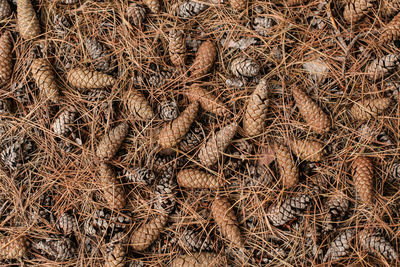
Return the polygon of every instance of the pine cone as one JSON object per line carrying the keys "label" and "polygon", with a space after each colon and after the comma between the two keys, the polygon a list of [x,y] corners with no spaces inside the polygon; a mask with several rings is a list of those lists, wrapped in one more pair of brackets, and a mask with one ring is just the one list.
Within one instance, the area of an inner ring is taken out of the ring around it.
{"label": "pine cone", "polygon": [[11,9],[9,4],[7,0],[0,0],[0,20],[2,20],[11,15]]}
{"label": "pine cone", "polygon": [[221,155],[225,150],[228,146],[232,140],[236,132],[238,125],[235,121],[221,129],[210,137],[204,145],[200,149],[198,155],[201,165],[202,163],[205,167],[209,167],[215,164],[219,159]]}
{"label": "pine cone", "polygon": [[125,138],[128,132],[129,126],[126,122],[120,124],[111,130],[103,136],[97,148],[96,154],[100,159],[101,160],[109,160],[113,157],[114,157]]}
{"label": "pine cone", "polygon": [[94,65],[96,69],[97,70],[106,72],[110,70],[112,66],[111,58],[108,52],[107,51],[105,46],[96,39],[92,37],[88,37],[85,42],[86,48],[91,59],[94,60]]}
{"label": "pine cone", "polygon": [[167,169],[168,169],[172,166],[174,168],[179,168],[186,164],[186,160],[185,159],[181,157],[177,158],[173,155],[168,155],[164,156],[156,155],[154,159],[152,168],[155,172],[160,173]]}
{"label": "pine cone", "polygon": [[327,212],[323,225],[323,229],[325,232],[332,231],[334,228],[334,223],[339,223],[345,216],[348,210],[349,206],[349,201],[342,195],[340,193],[329,198],[327,202],[326,203],[326,208]]}
{"label": "pine cone", "polygon": [[371,142],[377,143],[383,145],[393,145],[393,143],[391,139],[385,131],[384,129],[380,129],[379,126],[371,123],[364,123],[357,129],[358,137],[357,141],[360,142],[373,143]]}
{"label": "pine cone", "polygon": [[330,121],[328,117],[324,112],[307,94],[300,89],[296,87],[294,87],[292,92],[297,105],[301,114],[308,125],[312,130],[319,134],[327,133],[330,129],[331,125]]}
{"label": "pine cone", "polygon": [[372,9],[373,5],[371,0],[352,0],[351,2],[347,3],[343,12],[343,16],[346,21],[351,24],[357,22],[366,14]]}
{"label": "pine cone", "polygon": [[[252,59],[251,58],[243,57],[239,57],[235,59],[234,59],[231,64],[231,70],[233,74],[237,77],[243,77],[241,76],[248,77],[254,77],[258,75],[260,70],[260,68],[259,64]],[[236,0],[239,1],[244,1],[242,0]]]}
{"label": "pine cone", "polygon": [[323,156],[323,153],[324,145],[316,141],[310,140],[303,140],[299,139],[295,138],[297,139],[292,139],[290,142],[290,147],[292,150],[297,156],[300,159],[314,162],[318,162],[322,160]]}
{"label": "pine cone", "polygon": [[199,106],[198,102],[194,102],[187,107],[180,115],[178,118],[164,126],[159,135],[159,141],[158,139],[159,145],[163,148],[172,148],[176,146],[181,140],[189,130],[191,125],[196,118]]}
{"label": "pine cone", "polygon": [[159,0],[143,0],[143,1],[145,4],[151,11],[152,12],[156,14],[160,12],[160,4]]}
{"label": "pine cone", "polygon": [[298,169],[295,165],[292,155],[288,148],[284,145],[279,143],[274,143],[273,148],[276,158],[278,164],[280,169],[280,176],[283,182],[283,187],[286,188],[290,188],[296,185],[297,185],[299,178],[299,174]]}
{"label": "pine cone", "polygon": [[398,55],[393,54],[389,54],[387,55],[376,59],[367,66],[366,71],[366,72],[368,76],[371,80],[376,81],[384,78],[391,73],[397,68],[399,64],[400,58]]}
{"label": "pine cone", "polygon": [[266,113],[269,101],[267,97],[268,95],[268,90],[265,79],[262,79],[257,86],[255,90],[250,97],[243,120],[243,129],[248,136],[256,136],[262,134],[264,130],[266,122],[266,118],[267,114]]}
{"label": "pine cone", "polygon": [[209,92],[198,84],[194,82],[190,87],[187,93],[186,94],[188,98],[191,102],[194,102],[199,101],[199,102],[201,106],[205,111],[213,113],[217,115],[222,115],[226,114],[228,110],[222,102],[216,98],[213,94]]}
{"label": "pine cone", "polygon": [[384,27],[383,26],[382,32],[379,38],[379,42],[380,44],[384,44],[393,41],[398,40],[400,36],[400,13],[399,13]]}
{"label": "pine cone", "polygon": [[196,148],[203,140],[204,138],[204,133],[200,123],[197,123],[192,126],[184,137],[178,145],[179,149],[184,152],[189,152]]}
{"label": "pine cone", "polygon": [[171,71],[165,70],[158,70],[156,74],[152,75],[148,78],[148,82],[151,86],[156,87],[161,87],[168,82],[173,79],[173,74]]}
{"label": "pine cone", "polygon": [[185,40],[184,36],[182,31],[173,29],[169,32],[169,53],[171,61],[175,66],[184,66],[186,61],[187,54]]}
{"label": "pine cone", "polygon": [[31,0],[17,0],[17,26],[21,36],[25,39],[32,39],[38,37],[41,33],[39,22],[34,9],[32,5]]}
{"label": "pine cone", "polygon": [[106,267],[123,267],[125,266],[124,259],[125,261],[126,249],[126,245],[127,241],[125,237],[126,233],[119,233],[112,238],[111,242],[107,244],[107,254],[105,257],[105,262],[103,266]]}
{"label": "pine cone", "polygon": [[77,223],[76,219],[71,215],[67,213],[63,213],[60,217],[56,225],[56,228],[60,230],[64,235],[69,235],[73,233],[77,233],[79,229]]}
{"label": "pine cone", "polygon": [[79,2],[79,0],[59,0],[59,3],[65,4],[69,5],[74,4]]}
{"label": "pine cone", "polygon": [[159,115],[161,119],[165,121],[169,121],[173,120],[177,118],[179,114],[179,110],[176,102],[171,100],[172,101],[166,101],[161,103],[158,107]]}
{"label": "pine cone", "polygon": [[400,162],[394,162],[391,166],[389,172],[393,179],[397,181],[400,180]]}
{"label": "pine cone", "polygon": [[54,26],[54,30],[57,35],[63,38],[67,35],[68,31],[68,30],[71,26],[71,23],[67,16],[61,13],[57,13],[59,14],[55,14],[52,21]]}
{"label": "pine cone", "polygon": [[354,118],[354,119],[359,120],[367,120],[380,114],[387,108],[389,107],[391,100],[391,99],[387,97],[388,98],[383,98],[367,99],[363,101],[356,102],[352,107],[350,110],[350,112]]}
{"label": "pine cone", "polygon": [[375,231],[372,233],[366,230],[365,230],[360,233],[359,238],[362,249],[363,248],[372,254],[376,256],[381,255],[386,259],[390,261],[393,261],[398,259],[398,255],[396,251],[383,235],[377,231]]}
{"label": "pine cone", "polygon": [[181,236],[181,237],[178,241],[179,246],[183,248],[185,251],[189,251],[193,252],[198,251],[211,251],[212,249],[212,245],[208,237],[203,237],[201,232],[196,231],[189,229],[185,229]]}
{"label": "pine cone", "polygon": [[72,131],[71,129],[71,125],[74,121],[77,114],[77,110],[74,107],[70,106],[72,107],[68,107],[61,112],[57,117],[51,127],[56,135],[66,136],[67,134],[68,133]]}
{"label": "pine cone", "polygon": [[194,189],[202,189],[206,188],[211,189],[216,189],[224,185],[224,181],[213,175],[202,171],[201,170],[191,169],[183,169],[178,173],[177,177],[177,181],[179,185],[179,186]]}
{"label": "pine cone", "polygon": [[188,19],[196,16],[206,9],[207,7],[208,6],[204,4],[199,2],[193,1],[183,1],[180,5],[179,4],[175,10],[175,15],[185,19]]}
{"label": "pine cone", "polygon": [[120,185],[113,171],[110,166],[105,163],[101,163],[100,168],[100,176],[101,186],[103,189],[105,199],[107,203],[107,206],[109,209],[118,211],[124,208],[126,201],[126,196],[122,185]]}
{"label": "pine cone", "polygon": [[132,3],[128,6],[127,11],[127,16],[131,24],[132,24],[137,27],[141,27],[146,15],[146,11],[145,8],[144,8],[139,5],[135,3]]}
{"label": "pine cone", "polygon": [[149,247],[158,237],[161,231],[163,230],[168,219],[168,215],[164,214],[161,214],[157,217],[153,218],[149,221],[141,225],[138,229],[134,229],[130,239],[130,244],[133,250],[139,252],[143,251]]}
{"label": "pine cone", "polygon": [[200,78],[208,73],[211,69],[216,59],[217,53],[216,46],[214,42],[210,41],[204,41],[200,46],[196,54],[196,55],[195,59],[191,68],[192,68],[191,78]]}
{"label": "pine cone", "polygon": [[143,167],[137,167],[131,171],[125,170],[124,171],[123,175],[131,182],[136,183],[140,183],[147,184],[147,185],[151,184],[154,179],[155,181],[155,175],[152,171],[147,168]]}
{"label": "pine cone", "polygon": [[71,240],[67,238],[60,237],[60,238],[45,239],[33,244],[32,246],[37,249],[41,251],[52,259],[56,261],[64,261],[73,258],[75,253],[75,248],[74,250],[73,244]]}
{"label": "pine cone", "polygon": [[213,217],[216,223],[219,227],[219,229],[222,235],[231,242],[233,246],[240,248],[244,248],[244,245],[238,225],[237,219],[233,209],[228,199],[224,198],[216,198],[213,203],[211,209]]}
{"label": "pine cone", "polygon": [[[12,57],[12,43],[11,36],[10,32],[5,32],[1,35],[0,40],[0,83],[5,83],[9,81],[13,70]],[[0,4],[1,6],[1,2],[0,0]]]}
{"label": "pine cone", "polygon": [[354,173],[353,177],[354,183],[355,188],[360,199],[367,204],[372,204],[373,198],[373,170],[372,161],[367,157],[357,157],[353,162],[353,166]]}
{"label": "pine cone", "polygon": [[354,228],[352,229],[348,229],[346,230],[335,238],[330,244],[328,249],[324,257],[323,262],[326,262],[330,260],[335,261],[347,255],[348,251],[351,247],[351,242],[353,239],[355,235],[355,230]]}
{"label": "pine cone", "polygon": [[247,0],[230,0],[230,4],[233,9],[239,11],[244,11],[242,10],[246,9],[247,4]]}
{"label": "pine cone", "polygon": [[144,120],[151,120],[155,115],[150,104],[141,92],[133,88],[127,92],[126,100],[128,109],[136,118]]}
{"label": "pine cone", "polygon": [[289,202],[290,201],[285,201],[281,204],[274,204],[269,207],[267,211],[267,216],[273,226],[281,226],[285,224],[295,218],[296,218],[297,214],[296,210],[292,208],[292,207]]}
{"label": "pine cone", "polygon": [[32,75],[38,87],[45,98],[49,99],[55,103],[59,101],[60,97],[58,87],[55,79],[55,75],[51,65],[46,59],[40,58],[32,61],[31,69]]}
{"label": "pine cone", "polygon": [[67,80],[70,85],[77,88],[86,89],[96,89],[101,88],[112,87],[116,82],[115,78],[107,74],[96,71],[92,71],[87,68],[75,68],[68,71],[67,76]]}
{"label": "pine cone", "polygon": [[218,267],[227,266],[224,258],[218,256],[218,255],[214,253],[204,252],[200,252],[202,253],[198,253],[190,255],[189,254],[185,255],[180,255],[176,257],[173,261],[171,265],[171,267],[208,267],[206,266]]}
{"label": "pine cone", "polygon": [[381,17],[386,18],[390,17],[396,14],[400,8],[400,2],[397,0],[384,0],[386,1],[381,1],[380,11],[381,13]]}
{"label": "pine cone", "polygon": [[26,253],[28,245],[26,238],[22,236],[2,236],[4,237],[0,237],[0,260],[13,259],[18,259],[24,257]]}
{"label": "pine cone", "polygon": [[175,193],[176,183],[174,180],[175,173],[175,169],[173,166],[169,166],[161,172],[159,180],[155,188],[155,197],[156,195],[155,209],[156,209],[163,214],[170,214],[175,207],[176,203],[176,198]]}

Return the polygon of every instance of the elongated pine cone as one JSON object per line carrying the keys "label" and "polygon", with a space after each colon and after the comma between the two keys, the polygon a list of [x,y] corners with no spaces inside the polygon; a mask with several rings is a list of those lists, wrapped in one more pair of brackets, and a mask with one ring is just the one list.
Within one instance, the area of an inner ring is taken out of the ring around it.
{"label": "elongated pine cone", "polygon": [[201,232],[203,231],[197,231],[190,229],[185,229],[181,235],[178,241],[179,246],[182,247],[185,251],[189,251],[193,252],[198,251],[211,251],[212,249],[212,245],[210,239]]}
{"label": "elongated pine cone", "polygon": [[126,249],[126,245],[127,241],[125,237],[126,233],[121,232],[117,234],[112,238],[112,240],[107,245],[107,253],[105,257],[105,262],[103,266],[106,267],[123,267],[125,266],[124,259],[125,261]]}
{"label": "elongated pine cone", "polygon": [[24,39],[31,39],[35,38],[41,34],[39,22],[34,9],[32,5],[31,0],[17,0],[17,23],[20,34]]}
{"label": "elongated pine cone", "polygon": [[177,6],[174,12],[176,16],[178,16],[182,18],[187,19],[194,17],[198,15],[208,7],[204,4],[200,2],[194,1],[189,1],[185,0]]}
{"label": "elongated pine cone", "polygon": [[120,185],[113,171],[109,165],[105,163],[101,163],[100,168],[100,176],[101,186],[104,193],[104,198],[107,202],[107,206],[109,209],[118,211],[124,208],[126,202],[126,198],[124,190],[122,185]]}
{"label": "elongated pine cone", "polygon": [[361,101],[355,103],[350,110],[351,115],[357,120],[367,120],[380,114],[387,108],[389,107],[391,100],[391,98],[387,97],[383,98],[380,98],[368,99]]}
{"label": "elongated pine cone", "polygon": [[173,29],[169,32],[169,53],[171,61],[175,66],[184,66],[186,61],[187,53],[184,35],[182,31]]}
{"label": "elongated pine cone", "polygon": [[156,14],[160,12],[160,4],[159,0],[143,0],[143,1],[145,4],[151,11],[152,12]]}
{"label": "elongated pine cone", "polygon": [[318,162],[322,160],[323,156],[323,152],[324,146],[319,142],[311,140],[307,140],[299,139],[295,138],[290,141],[290,147],[292,150],[297,156],[300,159],[314,162]]}
{"label": "elongated pine cone", "polygon": [[372,161],[367,157],[363,157],[361,156],[356,158],[353,162],[353,167],[354,173],[353,177],[355,188],[359,197],[364,203],[368,204],[372,204],[373,198],[373,168]]}
{"label": "elongated pine cone", "polygon": [[55,260],[56,261],[64,261],[73,258],[75,251],[73,244],[73,242],[68,238],[60,237],[56,237],[58,238],[50,238],[42,240],[31,245],[35,248],[41,251],[41,253],[46,255],[50,258]]}
{"label": "elongated pine cone", "polygon": [[67,76],[67,80],[70,85],[77,88],[86,89],[93,89],[111,87],[116,83],[116,79],[109,75],[101,72],[89,70],[88,68],[81,68],[77,67],[79,68],[74,68],[68,71]]}
{"label": "elongated pine cone", "polygon": [[394,15],[399,12],[400,6],[400,2],[397,0],[387,0],[380,2],[381,4],[380,9],[381,17],[386,18],[390,17]]}
{"label": "elongated pine cone", "polygon": [[224,198],[216,198],[213,202],[211,209],[213,218],[218,226],[220,231],[223,236],[231,242],[233,246],[240,248],[244,248],[244,243],[239,229],[237,219],[231,204],[230,204],[228,199]]}
{"label": "elongated pine cone", "polygon": [[7,0],[0,0],[0,20],[1,20],[11,15],[11,8]]}
{"label": "elongated pine cone", "polygon": [[158,143],[163,148],[172,148],[176,146],[181,140],[189,130],[191,125],[196,118],[199,106],[198,102],[193,102],[182,112],[178,118],[164,126],[162,130],[160,131]]}
{"label": "elongated pine cone", "polygon": [[75,108],[71,106],[62,111],[55,120],[51,127],[56,135],[65,135],[69,132],[71,131],[71,125],[74,121],[77,114],[77,110]]}
{"label": "elongated pine cone", "polygon": [[235,59],[234,59],[231,64],[231,70],[233,74],[237,77],[243,77],[241,76],[248,77],[253,77],[257,75],[258,75],[260,68],[259,64],[252,59],[251,58],[243,57],[239,57]]}
{"label": "elongated pine cone", "polygon": [[331,126],[331,123],[328,117],[324,112],[305,92],[295,86],[293,89],[293,95],[300,112],[309,127],[314,131],[319,134],[323,134],[329,131]]}
{"label": "elongated pine cone", "polygon": [[140,27],[144,20],[146,13],[146,9],[141,6],[135,3],[130,3],[127,9],[127,16],[130,22],[131,23],[136,26],[139,27]]}
{"label": "elongated pine cone", "polygon": [[268,99],[268,89],[264,78],[257,86],[255,90],[250,97],[243,120],[243,129],[248,136],[256,136],[262,134],[264,130],[266,122],[267,110],[269,100]]}
{"label": "elongated pine cone", "polygon": [[111,56],[109,54],[105,45],[97,40],[97,39],[93,37],[90,37],[86,39],[85,44],[87,50],[90,57],[93,61],[93,64],[98,71],[109,71],[112,67],[113,65],[111,60],[112,60]]}
{"label": "elongated pine cone", "polygon": [[345,20],[349,23],[355,23],[357,22],[372,9],[373,5],[372,1],[370,0],[353,0],[348,3],[347,3],[343,12],[343,16]]}
{"label": "elongated pine cone", "polygon": [[247,4],[247,0],[230,0],[230,4],[233,9],[239,11],[244,11],[242,10],[246,9]]}
{"label": "elongated pine cone", "polygon": [[56,227],[59,230],[65,235],[69,235],[72,233],[77,233],[79,229],[78,226],[76,219],[71,215],[65,212],[65,213],[62,214],[57,222]]}
{"label": "elongated pine cone", "polygon": [[200,123],[195,123],[197,124],[192,125],[188,132],[181,141],[178,145],[179,149],[183,151],[184,152],[188,152],[193,150],[194,149],[203,141],[204,137],[204,133]]}
{"label": "elongated pine cone", "polygon": [[137,167],[136,169],[135,167],[132,171],[124,170],[124,171],[123,175],[131,182],[136,183],[151,184],[154,179],[155,181],[155,175],[150,169],[143,167]]}
{"label": "elongated pine cone", "polygon": [[179,185],[179,186],[184,187],[195,189],[201,189],[205,188],[212,189],[216,189],[224,185],[224,182],[216,176],[196,169],[182,169],[177,175],[177,181]]}
{"label": "elongated pine cone", "polygon": [[360,233],[359,238],[362,249],[363,248],[372,254],[376,256],[380,254],[386,259],[391,261],[396,260],[398,259],[398,255],[396,251],[393,247],[386,239],[382,234],[377,231],[372,232],[372,233],[367,230],[365,230]]}
{"label": "elongated pine cone", "polygon": [[218,267],[226,266],[226,264],[225,259],[221,257],[214,253],[208,252],[200,252],[202,253],[197,253],[190,255],[189,254],[185,255],[180,255],[175,258],[171,265],[171,267]]}
{"label": "elongated pine cone", "polygon": [[200,163],[207,167],[214,165],[219,159],[222,154],[228,146],[232,140],[236,132],[238,125],[236,122],[233,122],[212,135],[205,144],[201,147],[199,151],[198,156]]}
{"label": "elongated pine cone", "polygon": [[367,74],[370,79],[375,81],[384,78],[391,73],[398,67],[400,59],[400,56],[393,54],[389,54],[387,55],[376,59],[367,66],[366,71]]}
{"label": "elongated pine cone", "polygon": [[298,169],[295,164],[293,157],[290,151],[287,146],[284,145],[279,143],[274,143],[273,148],[280,171],[280,176],[282,180],[284,189],[285,188],[289,188],[294,186],[297,185],[299,178],[299,174]]}
{"label": "elongated pine cone", "polygon": [[344,196],[340,194],[336,194],[328,199],[326,206],[327,213],[323,224],[323,229],[325,232],[330,231],[334,229],[334,223],[339,223],[345,216],[348,210],[349,206],[349,202]]}
{"label": "elongated pine cone", "polygon": [[10,32],[6,31],[8,32],[4,32],[0,38],[0,83],[4,83],[9,81],[11,76],[13,67],[12,60],[12,43],[11,36]]}
{"label": "elongated pine cone", "polygon": [[216,46],[214,42],[210,41],[204,41],[200,46],[196,54],[196,56],[192,66],[192,70],[191,77],[194,78],[199,78],[207,74],[211,69],[216,59],[217,53]]}
{"label": "elongated pine cone", "polygon": [[278,204],[280,203],[274,204],[273,204],[268,208],[267,212],[267,216],[272,225],[277,226],[281,226],[285,224],[295,218],[296,218],[297,214],[296,210],[292,208],[289,202],[287,201],[282,202],[284,203]]}
{"label": "elongated pine cone", "polygon": [[390,41],[394,41],[400,38],[400,14],[399,12],[384,28],[383,26],[382,32],[379,38],[379,42],[382,44],[384,44]]}
{"label": "elongated pine cone", "polygon": [[187,93],[187,95],[188,99],[192,102],[199,101],[200,104],[202,108],[206,111],[213,113],[217,115],[221,115],[225,114],[228,110],[223,103],[219,100],[210,92],[203,88],[199,84],[193,83],[190,87]]}
{"label": "elongated pine cone", "polygon": [[47,59],[39,58],[32,61],[31,69],[32,75],[38,87],[45,98],[49,99],[53,102],[57,103],[60,99],[59,90],[55,79],[55,75],[50,63]]}
{"label": "elongated pine cone", "polygon": [[129,126],[126,122],[120,124],[111,130],[103,136],[97,148],[96,154],[100,159],[101,160],[109,160],[113,157],[114,157],[125,138],[128,132]]}
{"label": "elongated pine cone", "polygon": [[21,236],[2,236],[4,237],[0,237],[0,260],[11,259],[15,259],[22,258],[25,254],[27,250],[27,241],[25,237]]}
{"label": "elongated pine cone", "polygon": [[152,119],[155,115],[150,104],[142,93],[137,90],[133,88],[127,92],[127,105],[128,109],[131,113],[136,118],[144,120],[148,120]]}
{"label": "elongated pine cone", "polygon": [[147,222],[141,225],[138,229],[134,229],[130,239],[130,245],[134,251],[140,252],[148,248],[158,237],[160,233],[164,228],[168,219],[168,215],[164,214],[161,214],[156,217],[151,219]]}
{"label": "elongated pine cone", "polygon": [[323,262],[326,262],[330,260],[335,261],[347,255],[348,252],[351,247],[351,243],[355,236],[355,230],[354,228],[352,229],[348,229],[346,230],[335,238],[330,244],[328,249],[324,257]]}

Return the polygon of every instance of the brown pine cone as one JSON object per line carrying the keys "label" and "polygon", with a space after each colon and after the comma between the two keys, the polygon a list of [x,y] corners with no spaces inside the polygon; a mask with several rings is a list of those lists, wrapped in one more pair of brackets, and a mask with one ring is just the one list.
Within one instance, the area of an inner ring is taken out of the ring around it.
{"label": "brown pine cone", "polygon": [[110,160],[116,154],[118,150],[125,138],[128,132],[129,127],[128,123],[125,122],[120,124],[111,130],[103,136],[99,144],[98,145],[96,153],[97,157],[101,160]]}
{"label": "brown pine cone", "polygon": [[296,139],[292,139],[289,143],[292,150],[297,156],[300,159],[314,162],[318,162],[322,160],[323,156],[323,149],[324,149],[323,145],[319,142],[311,140],[305,140],[294,138]]}
{"label": "brown pine cone", "polygon": [[77,88],[86,89],[95,89],[108,87],[112,87],[116,82],[115,78],[107,74],[100,72],[96,71],[92,71],[87,68],[83,68],[77,67],[79,68],[74,68],[68,71],[67,76],[67,80],[70,85]]}
{"label": "brown pine cone", "polygon": [[217,115],[221,115],[225,114],[228,110],[223,103],[219,100],[210,92],[200,86],[200,84],[195,83],[190,86],[190,87],[187,93],[186,94],[188,98],[191,102],[194,102],[199,101],[199,102],[201,106],[205,111],[213,113]]}
{"label": "brown pine cone", "polygon": [[334,223],[340,223],[342,219],[343,219],[347,212],[349,207],[349,201],[341,194],[336,194],[328,199],[325,206],[326,206],[327,213],[323,223],[323,229],[325,232],[332,231],[334,228]]}
{"label": "brown pine cone", "polygon": [[60,217],[58,221],[57,220],[56,228],[61,231],[64,235],[69,235],[72,233],[77,233],[79,229],[78,226],[76,219],[71,215],[67,213],[63,213]]}
{"label": "brown pine cone", "polygon": [[372,232],[372,233],[367,230],[363,230],[359,235],[359,238],[362,249],[363,248],[372,254],[376,256],[381,255],[386,259],[390,261],[393,261],[398,259],[398,255],[396,251],[393,247],[386,239],[382,234],[377,231]]}
{"label": "brown pine cone", "polygon": [[281,226],[285,224],[295,218],[297,214],[295,210],[291,207],[288,201],[284,201],[282,204],[276,203],[278,204],[273,204],[268,208],[267,212],[267,216],[273,226]]}
{"label": "brown pine cone", "polygon": [[4,237],[0,237],[0,260],[13,259],[18,259],[24,257],[26,253],[28,245],[26,238],[22,236],[2,236]]}
{"label": "brown pine cone", "polygon": [[141,92],[133,88],[127,92],[127,96],[123,99],[126,99],[128,109],[135,118],[145,120],[151,120],[155,115],[150,104]]}
{"label": "brown pine cone", "polygon": [[11,15],[11,9],[9,4],[7,0],[0,0],[0,20],[2,20]]}
{"label": "brown pine cone", "polygon": [[239,57],[235,59],[234,59],[231,64],[231,70],[233,74],[237,77],[253,77],[258,75],[260,68],[259,64],[252,59],[251,58],[243,57]]}
{"label": "brown pine cone", "polygon": [[46,99],[50,99],[52,102],[57,103],[60,98],[58,87],[55,79],[55,75],[51,65],[48,60],[43,58],[39,58],[32,61],[31,69],[32,75],[36,83],[42,94]]}
{"label": "brown pine cone", "polygon": [[177,104],[174,100],[169,100],[162,102],[158,105],[158,110],[160,118],[165,121],[171,121],[177,118],[179,114],[179,110]]}
{"label": "brown pine cone", "polygon": [[139,5],[135,3],[130,3],[127,9],[127,17],[132,24],[138,27],[140,27],[144,20],[146,13],[146,12],[145,8],[144,8]]}
{"label": "brown pine cone", "polygon": [[265,79],[262,79],[250,97],[243,120],[243,129],[247,135],[251,137],[253,136],[257,136],[263,133],[265,127],[267,114],[266,113],[269,101],[267,97],[268,95],[268,90]]}
{"label": "brown pine cone", "polygon": [[199,151],[198,156],[200,163],[207,167],[214,165],[219,159],[222,154],[228,146],[232,140],[236,132],[238,125],[236,122],[233,122],[212,135],[205,144],[201,147]]}
{"label": "brown pine cone", "polygon": [[352,0],[351,2],[347,3],[343,12],[343,16],[345,20],[349,23],[355,23],[359,21],[366,14],[372,9],[373,5],[371,0]]}
{"label": "brown pine cone", "polygon": [[186,61],[187,54],[185,40],[183,32],[179,30],[172,29],[169,33],[169,53],[171,61],[175,66],[184,66]]}
{"label": "brown pine cone", "polygon": [[4,32],[0,38],[0,83],[5,83],[9,81],[12,73],[13,68],[12,59],[12,43],[11,36],[10,32],[6,31],[8,32]]}
{"label": "brown pine cone", "polygon": [[211,251],[212,249],[212,245],[210,239],[206,236],[203,235],[201,231],[197,231],[190,229],[185,229],[181,235],[178,241],[179,246],[185,250],[185,251],[189,251],[193,252],[198,251]]}
{"label": "brown pine cone", "polygon": [[191,78],[200,78],[208,73],[211,69],[216,59],[217,53],[216,46],[214,42],[210,41],[204,41],[200,46],[196,54],[196,56],[192,66]]}
{"label": "brown pine cone", "polygon": [[350,110],[351,115],[357,120],[367,120],[380,114],[387,108],[389,107],[391,100],[391,98],[387,97],[383,98],[367,99],[366,100],[360,101],[355,103]]}
{"label": "brown pine cone", "polygon": [[389,54],[387,55],[376,59],[367,66],[366,71],[366,72],[368,76],[371,80],[376,81],[384,78],[391,73],[397,68],[399,64],[400,58],[398,55],[393,54]]}
{"label": "brown pine cone", "polygon": [[182,112],[178,118],[164,126],[162,130],[160,131],[159,138],[158,142],[161,148],[172,148],[176,146],[181,140],[189,130],[191,125],[196,118],[199,106],[198,102],[193,102]]}
{"label": "brown pine cone", "polygon": [[213,203],[211,209],[213,218],[218,226],[220,231],[223,236],[231,242],[233,246],[240,248],[244,248],[244,245],[238,225],[237,219],[235,214],[233,208],[229,202],[229,200],[225,198],[216,198]]}
{"label": "brown pine cone", "polygon": [[156,14],[160,12],[160,4],[159,0],[143,0],[143,1],[145,4],[151,11],[152,12]]}
{"label": "brown pine cone", "polygon": [[33,247],[41,251],[41,253],[46,255],[50,258],[55,260],[56,261],[64,261],[73,258],[75,253],[74,245],[72,241],[68,238],[61,237],[57,237],[55,238],[50,238],[38,241],[38,242],[32,244]]}
{"label": "brown pine cone", "polygon": [[109,52],[106,46],[95,38],[94,37],[90,37],[85,40],[85,44],[88,54],[93,61],[92,60],[92,65],[94,66],[96,70],[101,71],[107,72],[111,70],[116,65],[112,64],[116,61],[112,61],[112,56],[110,56]]}
{"label": "brown pine cone", "polygon": [[328,117],[324,112],[305,92],[295,86],[293,89],[293,95],[300,112],[306,122],[310,128],[318,134],[322,134],[327,133],[330,129],[331,123]]}
{"label": "brown pine cone", "polygon": [[126,168],[123,172],[123,176],[125,176],[130,182],[137,183],[147,184],[147,185],[151,184],[154,179],[156,178],[154,172],[149,169],[145,167],[137,167],[132,170],[126,170]]}
{"label": "brown pine cone", "polygon": [[226,183],[220,179],[216,176],[196,169],[182,169],[177,175],[177,181],[179,186],[194,189],[202,189],[206,188],[211,189],[216,189],[224,185]]}
{"label": "brown pine cone", "polygon": [[219,267],[226,266],[226,262],[224,258],[217,255],[218,254],[207,252],[200,252],[202,253],[197,253],[190,255],[189,254],[185,255],[180,255],[176,257],[173,261],[171,265],[171,267],[208,267],[210,266],[215,267]]}
{"label": "brown pine cone", "polygon": [[17,0],[17,26],[21,36],[25,39],[31,39],[35,38],[41,34],[41,32],[38,18],[37,17],[34,9],[31,3],[31,0]]}
{"label": "brown pine cone", "polygon": [[373,198],[373,168],[372,161],[368,157],[364,157],[360,156],[355,159],[352,166],[354,171],[353,177],[355,188],[359,197],[364,203],[368,204],[372,204]]}
{"label": "brown pine cone", "polygon": [[65,136],[67,133],[71,131],[71,125],[74,121],[77,114],[77,109],[76,111],[75,107],[70,106],[72,107],[68,107],[61,112],[57,117],[51,127],[56,135],[61,135]]}
{"label": "brown pine cone", "polygon": [[188,0],[185,0],[175,7],[174,13],[175,15],[185,19],[188,19],[194,17],[198,15],[208,7],[206,4],[200,2]]}
{"label": "brown pine cone", "polygon": [[384,28],[383,26],[382,32],[379,38],[379,43],[382,44],[389,43],[387,42],[398,40],[400,35],[400,14],[399,12]]}
{"label": "brown pine cone", "polygon": [[239,11],[244,11],[242,10],[246,9],[247,4],[247,0],[230,0],[230,4],[233,9]]}
{"label": "brown pine cone", "polygon": [[204,134],[203,129],[200,123],[194,123],[196,124],[192,125],[188,132],[181,141],[178,145],[179,149],[184,152],[189,152],[195,149],[202,142],[204,138]]}
{"label": "brown pine cone", "polygon": [[109,165],[105,163],[101,163],[100,168],[100,182],[101,182],[100,186],[102,187],[104,194],[104,198],[107,202],[107,206],[109,209],[118,211],[124,208],[126,202],[126,198],[124,190],[122,185],[120,185],[113,171]]}
{"label": "brown pine cone", "polygon": [[158,237],[161,231],[163,230],[168,219],[168,215],[164,214],[161,214],[157,217],[153,218],[149,221],[141,225],[138,229],[134,229],[130,239],[130,245],[134,251],[140,252],[148,248]]}
{"label": "brown pine cone", "polygon": [[390,17],[394,15],[399,12],[400,6],[400,2],[397,0],[386,0],[380,2],[381,6],[380,7],[380,14],[382,18],[386,18]]}
{"label": "brown pine cone", "polygon": [[125,261],[127,237],[126,239],[126,233],[121,232],[121,233],[116,234],[112,239],[107,245],[107,253],[105,257],[105,262],[103,266],[106,267],[123,267],[125,266],[124,259]]}
{"label": "brown pine cone", "polygon": [[354,239],[355,235],[355,229],[353,228],[354,229],[349,229],[345,230],[342,234],[338,235],[330,244],[328,249],[324,257],[323,262],[326,262],[330,260],[335,261],[347,255],[348,251],[351,247],[351,241]]}
{"label": "brown pine cone", "polygon": [[297,185],[299,178],[299,174],[298,169],[295,165],[292,155],[289,149],[285,145],[278,143],[274,143],[273,148],[276,158],[278,164],[280,169],[280,176],[282,180],[284,189],[285,188],[289,188],[294,186]]}

